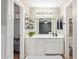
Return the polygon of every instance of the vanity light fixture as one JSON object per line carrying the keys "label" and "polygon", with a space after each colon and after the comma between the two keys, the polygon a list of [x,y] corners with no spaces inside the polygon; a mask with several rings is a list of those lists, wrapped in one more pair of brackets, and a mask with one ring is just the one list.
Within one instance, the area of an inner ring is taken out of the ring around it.
{"label": "vanity light fixture", "polygon": [[46,20],[43,22],[46,24],[49,22]]}

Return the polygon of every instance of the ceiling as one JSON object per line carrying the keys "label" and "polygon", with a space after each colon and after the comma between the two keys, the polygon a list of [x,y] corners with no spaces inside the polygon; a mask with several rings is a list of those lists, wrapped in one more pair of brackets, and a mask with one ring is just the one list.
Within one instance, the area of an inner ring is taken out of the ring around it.
{"label": "ceiling", "polygon": [[60,7],[64,1],[65,0],[28,0],[28,3],[30,7]]}

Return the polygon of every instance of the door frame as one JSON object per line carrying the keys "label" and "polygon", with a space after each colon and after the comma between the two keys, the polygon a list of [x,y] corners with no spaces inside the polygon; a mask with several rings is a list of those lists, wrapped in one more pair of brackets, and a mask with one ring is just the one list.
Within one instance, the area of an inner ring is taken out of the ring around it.
{"label": "door frame", "polygon": [[20,59],[24,59],[24,7],[20,1],[19,0],[15,0],[14,3],[17,4],[20,8]]}
{"label": "door frame", "polygon": [[6,53],[5,51],[6,55],[5,58],[8,59],[14,59],[14,3],[16,3],[20,8],[20,43],[21,41],[20,46],[20,59],[24,59],[24,7],[20,1],[18,0],[7,0],[6,4],[7,2],[7,7],[6,11],[7,13],[6,18],[7,16],[6,21],[7,21],[6,28],[7,26],[6,30],[7,34],[6,32],[7,35],[6,42]]}
{"label": "door frame", "polygon": [[68,28],[69,25],[68,22],[67,10],[69,6],[72,2],[72,0],[68,1],[68,2],[65,6],[65,24],[66,22],[65,29],[65,58],[69,59],[69,41],[68,38],[69,40],[68,35],[69,35],[68,32],[69,29]]}

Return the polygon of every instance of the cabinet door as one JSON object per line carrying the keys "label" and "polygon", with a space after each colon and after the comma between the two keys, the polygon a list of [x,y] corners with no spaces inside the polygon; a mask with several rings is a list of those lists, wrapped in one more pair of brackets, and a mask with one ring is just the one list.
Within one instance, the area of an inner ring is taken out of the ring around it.
{"label": "cabinet door", "polygon": [[62,54],[63,52],[63,39],[46,39],[45,42],[45,54]]}
{"label": "cabinet door", "polygon": [[37,55],[39,56],[43,56],[44,54],[44,39],[37,39],[37,45],[36,43],[37,47]]}
{"label": "cabinet door", "polygon": [[27,40],[26,39],[27,43],[26,47],[27,45],[26,50],[27,51],[29,56],[35,56],[36,54],[36,40],[34,39],[28,39]]}

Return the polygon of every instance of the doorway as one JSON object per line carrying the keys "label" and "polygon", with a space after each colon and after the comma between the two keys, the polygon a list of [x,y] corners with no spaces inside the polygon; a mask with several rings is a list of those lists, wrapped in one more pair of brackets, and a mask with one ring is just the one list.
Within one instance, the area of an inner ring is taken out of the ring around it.
{"label": "doorway", "polygon": [[14,59],[20,59],[20,8],[15,2],[14,5]]}
{"label": "doorway", "polygon": [[73,9],[72,2],[67,6],[66,10],[67,14],[66,12],[67,16],[66,14],[67,18],[67,33],[68,31],[67,36],[69,44],[68,46],[69,48],[69,59],[73,59],[73,16],[72,18],[73,13]]}

